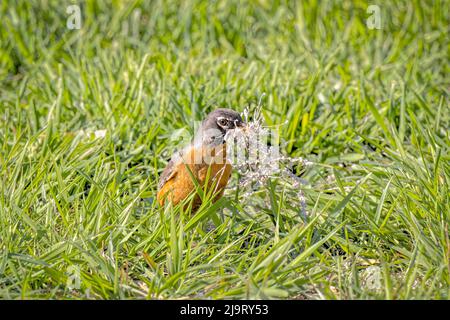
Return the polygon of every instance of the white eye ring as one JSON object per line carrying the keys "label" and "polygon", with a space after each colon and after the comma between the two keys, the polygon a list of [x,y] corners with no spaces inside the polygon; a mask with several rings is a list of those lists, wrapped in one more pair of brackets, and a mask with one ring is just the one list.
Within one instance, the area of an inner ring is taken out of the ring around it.
{"label": "white eye ring", "polygon": [[221,127],[222,125],[222,127],[227,125],[228,124],[228,120],[224,118],[218,118],[217,122]]}

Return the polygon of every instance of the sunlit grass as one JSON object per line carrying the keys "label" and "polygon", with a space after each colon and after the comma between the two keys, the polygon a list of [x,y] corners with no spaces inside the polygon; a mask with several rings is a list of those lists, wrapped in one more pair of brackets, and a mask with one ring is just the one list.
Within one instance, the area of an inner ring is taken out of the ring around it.
{"label": "sunlit grass", "polygon": [[[74,1],[1,1],[0,44],[0,298],[188,298],[405,299],[449,299],[450,289],[450,199],[450,136],[448,40],[449,4],[445,1],[398,1],[380,4],[383,28],[370,31],[365,24],[367,1],[280,1],[219,2],[187,1],[181,5],[171,1],[82,1],[82,30],[66,29],[66,6]],[[269,179],[249,196],[237,186],[237,172],[224,197],[214,204],[207,200],[194,216],[183,211],[183,206],[160,208],[155,201],[158,177],[175,148],[173,131],[184,128],[193,133],[193,123],[215,108],[227,107],[242,111],[248,106],[253,111],[259,103],[267,126],[280,125],[283,153],[293,158],[303,157],[314,165],[293,167],[293,173],[306,183],[296,186],[282,179]],[[299,192],[305,197],[307,215],[303,215]],[[80,288],[73,288],[73,276],[80,276]]]}

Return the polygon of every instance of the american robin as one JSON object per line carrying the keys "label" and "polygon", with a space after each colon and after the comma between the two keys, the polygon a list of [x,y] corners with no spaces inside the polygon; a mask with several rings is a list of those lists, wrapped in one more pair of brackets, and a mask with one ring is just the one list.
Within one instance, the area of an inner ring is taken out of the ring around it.
{"label": "american robin", "polygon": [[[196,184],[208,193],[212,191],[213,197],[213,202],[217,201],[223,194],[226,186],[231,175],[232,167],[230,163],[226,158],[226,150],[225,135],[231,130],[238,128],[245,128],[246,126],[238,112],[229,109],[218,109],[208,114],[202,123],[194,138],[190,144],[180,152],[174,154],[159,179],[157,199],[160,205],[164,205],[166,201],[170,201],[174,205],[185,199],[196,190]],[[195,195],[193,201],[192,210],[194,211],[201,205],[201,199],[199,195]]]}

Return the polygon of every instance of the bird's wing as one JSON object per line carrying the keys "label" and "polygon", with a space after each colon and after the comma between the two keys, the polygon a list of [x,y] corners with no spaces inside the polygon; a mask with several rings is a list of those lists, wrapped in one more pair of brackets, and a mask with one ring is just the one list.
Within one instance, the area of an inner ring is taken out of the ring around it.
{"label": "bird's wing", "polygon": [[158,184],[158,190],[160,190],[165,184],[169,180],[174,178],[177,174],[177,165],[182,159],[182,155],[184,151],[184,150],[180,151],[177,151],[170,160],[160,176]]}

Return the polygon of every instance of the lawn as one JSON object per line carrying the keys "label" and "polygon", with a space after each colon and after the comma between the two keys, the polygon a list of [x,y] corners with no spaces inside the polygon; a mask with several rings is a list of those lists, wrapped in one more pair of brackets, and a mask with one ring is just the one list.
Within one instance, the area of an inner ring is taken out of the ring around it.
{"label": "lawn", "polygon": [[[449,49],[450,1],[432,1],[242,1],[15,1],[3,0],[0,5],[0,296],[5,299],[245,299],[450,299],[450,162]],[[179,206],[160,207],[155,200],[158,178],[184,134],[192,136],[195,123],[217,107],[254,111],[259,104],[266,126],[279,128],[280,148],[287,157],[307,159],[309,165],[296,164],[291,171],[303,182],[297,185],[276,176],[247,192],[239,187],[240,175],[235,171],[223,198],[217,202],[206,201],[194,215]]]}

